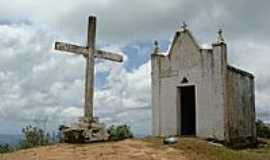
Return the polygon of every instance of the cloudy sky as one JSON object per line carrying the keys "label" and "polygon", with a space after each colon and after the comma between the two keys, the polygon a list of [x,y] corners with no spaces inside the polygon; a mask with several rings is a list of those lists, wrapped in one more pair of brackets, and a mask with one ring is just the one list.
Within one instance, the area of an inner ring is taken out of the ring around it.
{"label": "cloudy sky", "polygon": [[87,16],[94,14],[98,17],[97,36],[97,42],[98,48],[122,53],[125,59],[123,64],[101,60],[96,60],[95,115],[100,117],[103,122],[110,124],[128,123],[137,135],[147,135],[151,132],[150,74],[151,70],[149,60],[154,40],[159,40],[162,51],[166,51],[175,32],[184,20],[202,46],[208,46],[215,41],[218,28],[223,28],[225,39],[228,45],[229,63],[256,74],[256,103],[257,117],[270,122],[270,72],[270,37],[270,22],[267,18],[270,14],[270,1],[264,0],[257,1],[247,0],[228,0],[224,1],[206,0],[200,2],[193,0],[172,0],[168,1],[160,0],[75,0],[0,0],[0,125],[0,133],[18,134],[23,126],[30,123],[40,125],[49,130],[55,129],[59,124],[68,123],[82,115],[84,71],[84,58],[70,54],[63,54],[53,51],[52,45],[55,40],[61,40],[84,45],[86,41]]}

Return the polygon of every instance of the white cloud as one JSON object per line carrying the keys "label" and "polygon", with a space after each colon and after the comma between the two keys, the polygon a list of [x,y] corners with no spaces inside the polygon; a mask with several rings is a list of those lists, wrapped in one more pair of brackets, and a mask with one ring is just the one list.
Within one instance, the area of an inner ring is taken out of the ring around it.
{"label": "white cloud", "polygon": [[[69,123],[74,120],[83,115],[84,70],[84,61],[82,56],[74,56],[54,53],[50,48],[55,38],[60,36],[52,34],[49,30],[40,28],[34,24],[21,24],[12,25],[0,25],[0,54],[1,63],[0,82],[0,102],[1,123],[5,121],[9,121],[16,124],[18,132],[25,124],[34,123],[47,129],[56,128],[62,123]],[[149,133],[150,122],[144,123],[150,119],[149,109],[150,105],[150,61],[130,73],[125,69],[124,64],[102,60],[98,60],[96,67],[97,72],[108,73],[104,87],[95,89],[95,114],[101,117],[101,120],[106,122],[109,126],[110,124],[129,123],[135,130],[135,134],[142,128],[138,128],[138,124],[145,128],[143,134]],[[118,52],[124,56],[124,63],[128,62],[127,56],[116,46],[106,46],[101,48],[103,49]],[[2,129],[0,132],[8,132],[15,129],[11,127]],[[146,112],[139,115],[136,112],[137,109]]]}
{"label": "white cloud", "polygon": [[123,66],[123,64],[114,65],[110,71],[109,69],[109,74],[107,78],[106,85],[103,89],[96,90],[95,94],[95,98],[96,114],[104,118],[103,120],[108,124],[113,124],[126,123],[132,126],[136,134],[150,134],[151,127],[150,123],[151,117],[150,112],[150,100],[151,96],[150,85],[150,60],[147,63],[143,65],[131,72],[128,72]]}

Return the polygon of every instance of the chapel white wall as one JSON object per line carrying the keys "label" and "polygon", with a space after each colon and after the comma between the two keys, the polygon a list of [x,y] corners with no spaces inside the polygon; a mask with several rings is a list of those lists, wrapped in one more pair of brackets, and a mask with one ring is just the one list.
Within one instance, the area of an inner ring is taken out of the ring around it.
{"label": "chapel white wall", "polygon": [[[180,83],[184,76],[188,79],[189,83],[184,85],[195,85],[196,89],[196,135],[200,137],[214,137],[220,139],[224,139],[224,96],[223,65],[226,65],[226,60],[222,55],[224,51],[217,46],[214,46],[213,52],[210,50],[200,50],[187,32],[182,32],[180,39],[179,37],[171,50],[170,57],[157,56],[152,56],[152,83],[153,131],[153,135],[160,136],[174,135],[179,134],[180,128],[180,122],[176,120],[180,114],[177,114],[177,87],[183,85]],[[176,70],[178,74],[172,74],[166,77],[170,72],[172,73]]]}

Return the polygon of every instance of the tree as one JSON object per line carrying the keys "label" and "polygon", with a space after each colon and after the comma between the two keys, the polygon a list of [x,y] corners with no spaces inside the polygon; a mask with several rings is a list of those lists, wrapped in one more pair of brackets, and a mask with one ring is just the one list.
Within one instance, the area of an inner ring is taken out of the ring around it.
{"label": "tree", "polygon": [[265,124],[262,120],[257,120],[256,122],[256,126],[257,136],[263,138],[270,138],[270,127]]}

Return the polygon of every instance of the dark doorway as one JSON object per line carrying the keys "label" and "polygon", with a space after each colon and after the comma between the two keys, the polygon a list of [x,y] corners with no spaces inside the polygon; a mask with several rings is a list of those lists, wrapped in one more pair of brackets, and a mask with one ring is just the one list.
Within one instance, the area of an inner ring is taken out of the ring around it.
{"label": "dark doorway", "polygon": [[195,101],[195,86],[182,86],[184,87],[180,87],[180,103],[181,121],[181,135],[195,135],[196,133],[196,120]]}

